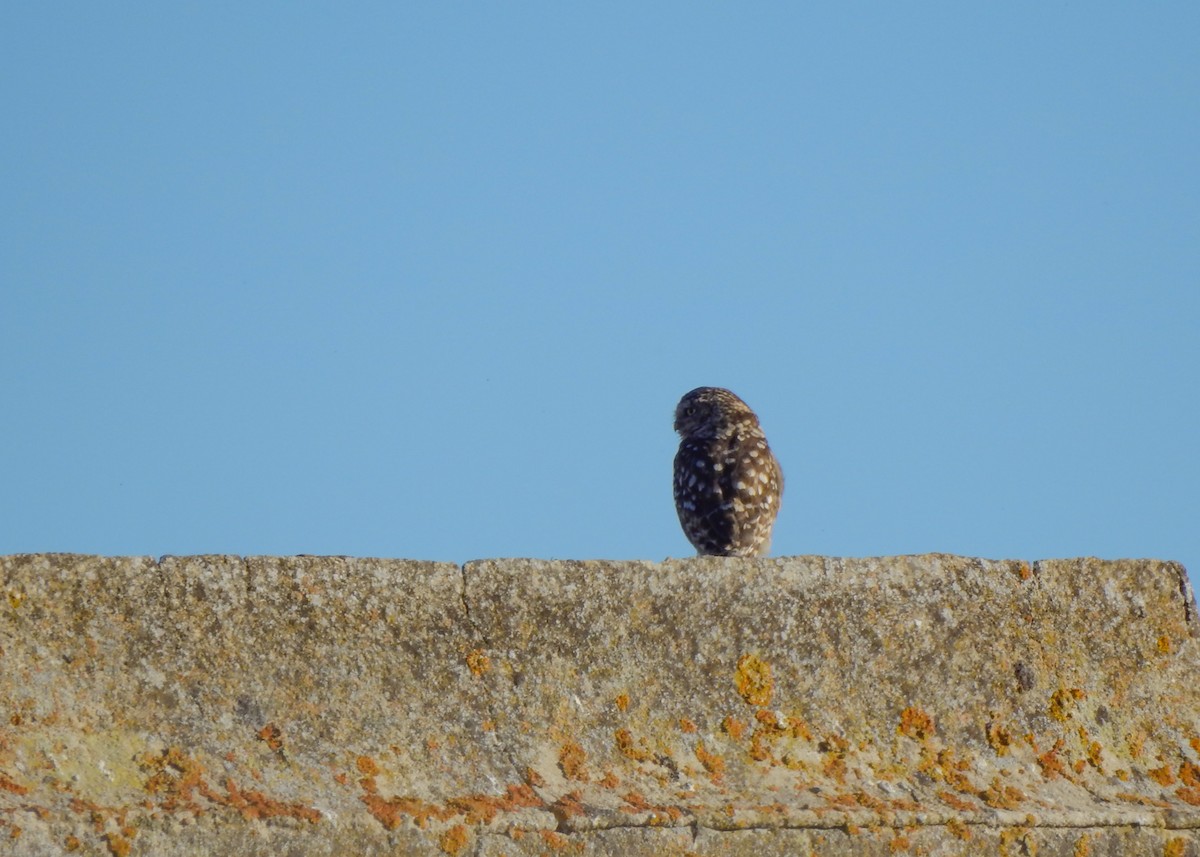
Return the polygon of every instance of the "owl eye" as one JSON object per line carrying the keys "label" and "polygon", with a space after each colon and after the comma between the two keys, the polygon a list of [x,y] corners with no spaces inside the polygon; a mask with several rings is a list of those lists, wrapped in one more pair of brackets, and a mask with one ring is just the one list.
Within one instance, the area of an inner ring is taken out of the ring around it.
{"label": "owl eye", "polygon": [[697,410],[695,406],[690,406],[686,408],[685,413],[690,416],[695,414]]}

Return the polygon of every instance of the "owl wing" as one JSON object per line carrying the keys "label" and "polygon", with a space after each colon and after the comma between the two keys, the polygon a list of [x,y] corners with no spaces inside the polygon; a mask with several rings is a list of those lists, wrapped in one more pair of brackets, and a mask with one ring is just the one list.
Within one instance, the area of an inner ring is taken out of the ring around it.
{"label": "owl wing", "polygon": [[714,497],[720,500],[710,517],[715,529],[719,532],[723,547],[738,553],[753,548],[763,537],[764,527],[768,540],[771,526],[778,511],[778,504],[782,491],[782,472],[761,433],[738,434],[727,443],[713,467],[720,466],[715,483]]}
{"label": "owl wing", "polygon": [[738,530],[738,518],[734,503],[737,479],[735,468],[726,463],[730,458],[737,459],[720,446],[698,443],[683,443],[676,457],[675,498],[685,532],[696,547],[705,552],[725,552],[734,544]]}

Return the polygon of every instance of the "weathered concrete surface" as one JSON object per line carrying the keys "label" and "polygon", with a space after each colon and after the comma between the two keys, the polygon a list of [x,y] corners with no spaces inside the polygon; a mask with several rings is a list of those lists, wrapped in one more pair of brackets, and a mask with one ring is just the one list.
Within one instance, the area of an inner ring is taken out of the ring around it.
{"label": "weathered concrete surface", "polygon": [[757,560],[699,559],[663,563],[496,560],[458,566],[400,560],[297,557],[112,558],[64,555],[0,556],[0,853],[328,855],[706,855],[877,854],[1200,855],[1200,676],[1195,605],[1180,565],[1155,561],[990,561],[938,555],[856,560],[814,557]]}

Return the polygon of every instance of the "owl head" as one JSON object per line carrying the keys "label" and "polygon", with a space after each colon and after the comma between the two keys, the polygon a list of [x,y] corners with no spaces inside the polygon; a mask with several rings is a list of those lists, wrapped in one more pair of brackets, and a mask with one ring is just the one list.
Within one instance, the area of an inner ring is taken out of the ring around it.
{"label": "owl head", "polygon": [[712,387],[699,387],[683,396],[675,410],[674,429],[684,438],[718,437],[747,422],[754,426],[758,425],[757,417],[744,401],[727,389]]}

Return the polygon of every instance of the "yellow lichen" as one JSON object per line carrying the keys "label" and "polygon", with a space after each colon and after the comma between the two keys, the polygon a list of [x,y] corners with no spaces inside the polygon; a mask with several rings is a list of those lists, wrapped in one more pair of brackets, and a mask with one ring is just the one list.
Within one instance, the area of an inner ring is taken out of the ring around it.
{"label": "yellow lichen", "polygon": [[1031,831],[1023,828],[1011,828],[1000,832],[1000,857],[1036,857],[1038,850],[1037,843]]}
{"label": "yellow lichen", "polygon": [[734,679],[738,692],[748,705],[769,706],[773,695],[773,682],[770,665],[753,654],[744,654],[738,661]]}
{"label": "yellow lichen", "polygon": [[972,838],[972,833],[968,826],[961,820],[952,818],[947,823],[947,828],[950,833],[960,840],[967,841]]}
{"label": "yellow lichen", "polygon": [[1008,754],[1012,743],[1012,736],[1009,730],[1002,725],[999,721],[993,720],[988,723],[986,727],[986,736],[989,744],[998,756],[1004,756]]}
{"label": "yellow lichen", "polygon": [[444,853],[452,855],[457,854],[465,848],[468,843],[468,833],[466,828],[463,824],[458,824],[448,829],[441,837],[439,841],[439,846]]}
{"label": "yellow lichen", "polygon": [[1146,772],[1149,777],[1159,784],[1165,787],[1174,784],[1176,780],[1174,772],[1170,765],[1164,765],[1158,768],[1151,769]]}
{"label": "yellow lichen", "polygon": [[746,723],[731,716],[726,716],[722,722],[722,730],[735,740],[739,740],[743,735],[747,727]]}
{"label": "yellow lichen", "polygon": [[711,776],[714,781],[719,780],[722,776],[725,770],[725,761],[721,756],[710,752],[705,748],[702,742],[698,742],[694,751],[697,758]]}
{"label": "yellow lichen", "polygon": [[559,766],[567,779],[583,782],[588,782],[590,778],[586,770],[586,753],[580,745],[572,741],[568,741],[561,747],[559,755]]}
{"label": "yellow lichen", "polygon": [[936,731],[934,722],[932,717],[921,709],[914,706],[911,706],[901,711],[897,733],[916,740],[923,740],[933,735]]}
{"label": "yellow lichen", "polygon": [[1077,702],[1086,698],[1086,693],[1080,688],[1061,688],[1052,694],[1049,705],[1049,715],[1055,719],[1064,722],[1072,716],[1071,711]]}
{"label": "yellow lichen", "polygon": [[265,725],[257,734],[258,740],[263,741],[272,750],[278,751],[283,747],[282,730],[273,722]]}
{"label": "yellow lichen", "polygon": [[482,649],[474,649],[467,654],[465,659],[468,667],[474,676],[482,676],[489,672],[491,668],[491,659]]}
{"label": "yellow lichen", "polygon": [[622,754],[631,759],[642,762],[655,758],[653,752],[647,747],[644,738],[636,742],[631,733],[628,729],[618,729],[614,734],[617,747]]}

